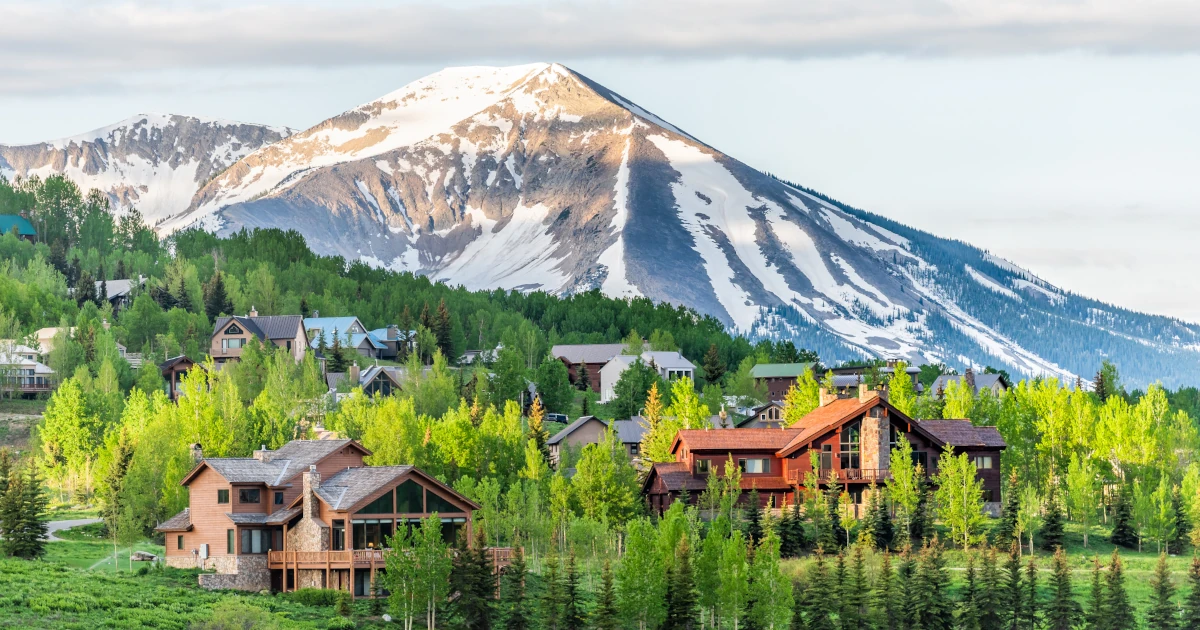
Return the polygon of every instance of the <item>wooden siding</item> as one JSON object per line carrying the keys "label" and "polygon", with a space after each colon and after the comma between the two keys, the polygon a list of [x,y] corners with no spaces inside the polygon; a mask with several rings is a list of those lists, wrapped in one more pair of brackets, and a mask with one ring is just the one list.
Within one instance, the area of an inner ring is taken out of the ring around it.
{"label": "wooden siding", "polygon": [[[189,484],[189,514],[193,529],[189,532],[183,532],[184,540],[184,549],[178,551],[175,537],[179,533],[167,533],[166,554],[170,556],[186,555],[191,557],[191,550],[199,550],[202,544],[209,544],[209,557],[227,556],[227,546],[226,530],[235,528],[226,515],[236,501],[236,494],[231,485],[222,477],[210,468],[205,467]],[[217,504],[217,492],[220,489],[230,490],[230,504]]]}

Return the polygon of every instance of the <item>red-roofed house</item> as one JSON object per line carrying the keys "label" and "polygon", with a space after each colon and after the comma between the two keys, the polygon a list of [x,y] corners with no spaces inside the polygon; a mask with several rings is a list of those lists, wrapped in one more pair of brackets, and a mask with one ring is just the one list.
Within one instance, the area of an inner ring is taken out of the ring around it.
{"label": "red-roofed house", "polygon": [[662,511],[678,498],[693,503],[706,486],[708,474],[725,474],[725,467],[731,459],[742,472],[743,494],[757,488],[763,506],[782,507],[791,503],[793,490],[799,490],[811,468],[810,453],[816,453],[822,480],[834,474],[856,504],[862,501],[864,490],[874,483],[886,483],[890,478],[890,455],[900,439],[910,440],[914,458],[930,474],[936,474],[938,457],[949,443],[956,453],[965,452],[973,459],[984,488],[984,502],[989,512],[998,513],[1000,502],[1000,454],[1006,445],[995,427],[979,427],[966,420],[914,421],[895,408],[880,393],[861,386],[857,397],[840,397],[822,390],[820,406],[789,427],[680,431],[672,447],[676,462],[654,464],[642,487],[652,509]]}

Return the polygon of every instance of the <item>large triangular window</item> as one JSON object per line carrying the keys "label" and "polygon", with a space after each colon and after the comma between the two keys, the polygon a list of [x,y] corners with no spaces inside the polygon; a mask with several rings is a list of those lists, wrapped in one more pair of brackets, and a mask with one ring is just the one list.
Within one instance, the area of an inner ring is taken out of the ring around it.
{"label": "large triangular window", "polygon": [[236,325],[232,325],[226,329],[225,334],[236,335],[244,334],[242,329]]}

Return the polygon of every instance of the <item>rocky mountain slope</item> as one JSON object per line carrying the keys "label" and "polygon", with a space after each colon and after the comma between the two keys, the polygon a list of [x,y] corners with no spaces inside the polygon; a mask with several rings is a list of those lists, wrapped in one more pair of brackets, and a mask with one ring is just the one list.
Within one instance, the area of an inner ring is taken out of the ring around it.
{"label": "rocky mountain slope", "polygon": [[140,114],[115,124],[80,135],[44,143],[21,146],[0,146],[0,174],[9,178],[65,174],[85,190],[98,189],[109,196],[116,208],[137,207],[151,225],[186,208],[204,183],[251,152],[286,137],[292,131],[286,128],[165,114]]}
{"label": "rocky mountain slope", "polygon": [[1131,382],[1193,383],[1200,379],[1200,326],[1116,308],[1063,291],[1012,264],[963,243],[945,240],[842,204],[749,167],[572,70],[554,63],[502,68],[452,68],[426,77],[390,94],[250,153],[206,183],[183,210],[164,211],[163,231],[196,225],[226,233],[246,227],[297,228],[315,250],[477,289],[501,288],[566,293],[598,289],[611,296],[646,297],[689,306],[751,336],[790,337],[831,361],[868,355],[1002,367],[1023,375],[1089,376],[1104,357],[1117,358]]}

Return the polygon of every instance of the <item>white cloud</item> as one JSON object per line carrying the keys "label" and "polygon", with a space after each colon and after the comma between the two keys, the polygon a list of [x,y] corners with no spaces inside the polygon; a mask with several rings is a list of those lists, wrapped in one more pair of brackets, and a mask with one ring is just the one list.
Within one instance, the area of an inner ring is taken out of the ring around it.
{"label": "white cloud", "polygon": [[1110,53],[1172,53],[1200,51],[1200,3],[1175,0],[942,0],[863,0],[852,2],[829,0],[663,0],[458,2],[450,5],[429,3],[329,2],[164,3],[160,2],[37,2],[18,0],[5,6],[0,24],[0,80],[9,94],[106,85],[137,72],[187,68],[289,67],[413,63],[459,63],[481,58],[555,59],[597,57],[723,58],[728,57],[803,58],[877,53],[918,56],[1019,54],[1082,50]]}

